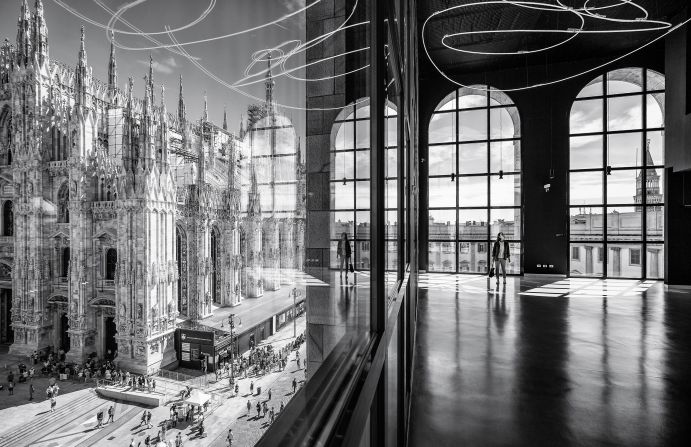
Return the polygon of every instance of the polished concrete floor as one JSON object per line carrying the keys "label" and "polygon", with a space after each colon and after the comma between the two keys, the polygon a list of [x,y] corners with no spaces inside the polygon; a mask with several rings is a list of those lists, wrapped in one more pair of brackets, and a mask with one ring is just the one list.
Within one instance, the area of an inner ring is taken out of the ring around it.
{"label": "polished concrete floor", "polygon": [[498,287],[485,277],[429,274],[420,279],[419,314],[409,440],[411,446],[642,446],[691,445],[691,290],[669,290],[661,282],[515,277]]}

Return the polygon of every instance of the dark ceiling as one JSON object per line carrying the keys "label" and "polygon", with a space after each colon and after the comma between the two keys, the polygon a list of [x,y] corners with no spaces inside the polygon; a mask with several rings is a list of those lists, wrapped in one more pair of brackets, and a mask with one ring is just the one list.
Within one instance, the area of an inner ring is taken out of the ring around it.
{"label": "dark ceiling", "polygon": [[[487,30],[542,30],[577,28],[582,24],[580,20],[573,12],[561,11],[543,11],[490,0],[480,5],[464,7],[436,16],[429,21],[423,36],[430,54],[438,67],[447,72],[490,70],[589,58],[605,57],[622,54],[636,48],[662,34],[665,31],[632,32],[601,34],[580,34],[570,41],[554,49],[532,54],[506,55],[475,55],[454,51],[444,47],[441,43],[442,36],[460,32]],[[532,33],[495,33],[463,36],[451,38],[446,42],[455,47],[474,51],[497,52],[511,52],[531,50],[555,44],[568,38],[574,34]],[[675,25],[688,3],[684,0],[633,0],[648,11],[649,19],[668,21]],[[419,30],[428,17],[437,11],[458,5],[482,2],[478,0],[419,0],[418,5]],[[643,13],[629,4],[615,8],[602,9],[598,12],[613,18],[624,19],[635,19]],[[629,29],[637,24],[625,24],[586,18],[584,30]],[[610,5],[627,0],[592,0],[587,4],[593,7]],[[586,0],[562,0],[562,4],[580,9]],[[556,5],[558,0],[531,0],[535,2]],[[426,63],[428,58],[421,46],[420,57]]]}

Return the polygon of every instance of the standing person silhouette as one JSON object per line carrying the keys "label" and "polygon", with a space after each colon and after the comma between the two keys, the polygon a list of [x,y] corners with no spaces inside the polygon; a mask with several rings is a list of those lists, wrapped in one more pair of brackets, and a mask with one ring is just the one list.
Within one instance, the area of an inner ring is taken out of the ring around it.
{"label": "standing person silhouette", "polygon": [[343,232],[337,246],[337,257],[339,261],[339,271],[340,279],[343,280],[343,272],[344,268],[346,273],[345,272],[346,283],[348,282],[348,278],[349,266],[351,262],[351,254],[352,252],[350,244],[347,233]]}
{"label": "standing person silhouette", "polygon": [[499,232],[496,240],[493,246],[492,255],[492,259],[495,265],[496,275],[496,284],[499,285],[499,270],[501,266],[504,284],[506,281],[506,263],[510,261],[510,252],[509,243],[505,239],[503,232]]}

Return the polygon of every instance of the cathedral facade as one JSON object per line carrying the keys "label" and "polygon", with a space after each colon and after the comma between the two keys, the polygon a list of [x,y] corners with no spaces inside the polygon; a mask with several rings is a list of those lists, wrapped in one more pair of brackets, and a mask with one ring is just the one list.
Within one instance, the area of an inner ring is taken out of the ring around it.
{"label": "cathedral facade", "polygon": [[274,102],[270,60],[265,80],[266,101],[248,108],[248,117],[237,133],[229,132],[225,113],[220,127],[209,120],[204,97],[204,112],[197,120],[187,116],[181,77],[177,113],[167,112],[164,85],[156,86],[152,60],[141,97],[135,94],[131,77],[123,90],[119,86],[115,51],[112,42],[106,83],[95,78],[89,65],[83,28],[74,68],[49,58],[48,33],[41,0],[36,0],[32,9],[22,0],[15,45],[6,40],[0,51],[0,265],[0,342],[11,343],[10,352],[27,353],[48,347],[66,350],[68,360],[77,362],[94,353],[100,357],[116,355],[122,368],[148,374],[175,360],[173,337],[176,326],[186,320],[198,322],[211,315],[214,307],[240,305],[245,298],[257,298],[292,281],[304,262],[305,173],[299,140],[289,119],[279,114]]}

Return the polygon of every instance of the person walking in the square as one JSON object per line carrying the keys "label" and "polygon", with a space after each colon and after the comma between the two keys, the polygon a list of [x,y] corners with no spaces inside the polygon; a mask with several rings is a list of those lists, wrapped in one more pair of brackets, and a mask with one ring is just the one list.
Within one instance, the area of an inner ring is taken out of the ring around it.
{"label": "person walking in the square", "polygon": [[97,413],[97,424],[96,428],[101,428],[103,424],[103,410],[101,409],[99,409]]}
{"label": "person walking in the square", "polygon": [[247,408],[248,417],[250,416],[251,408],[251,404],[249,399],[246,406]]}
{"label": "person walking in the square", "polygon": [[230,428],[227,435],[227,443],[229,447],[233,447],[232,446],[233,437],[232,428]]}
{"label": "person walking in the square", "polygon": [[253,381],[251,381],[250,386],[250,394],[254,394],[254,385]]}
{"label": "person walking in the square", "polygon": [[151,420],[152,416],[151,411],[148,411],[147,414],[147,427],[152,428]]}
{"label": "person walking in the square", "polygon": [[295,393],[296,392],[297,382],[295,378],[293,378],[292,385],[293,389],[293,393]]}
{"label": "person walking in the square", "polygon": [[178,432],[177,437],[176,435],[175,447],[182,447],[183,443],[182,442],[182,436],[181,432]]}
{"label": "person walking in the square", "polygon": [[272,392],[270,388],[269,387],[268,394],[268,400],[271,400],[272,394]]}
{"label": "person walking in the square", "polygon": [[33,399],[34,391],[35,391],[33,383],[30,383],[29,386],[29,392],[30,398],[29,396],[29,401],[32,401]]}
{"label": "person walking in the square", "polygon": [[258,400],[256,404],[257,415],[257,418],[261,417],[260,416],[261,410],[261,405]]}
{"label": "person walking in the square", "polygon": [[108,418],[106,422],[107,423],[114,422],[114,408],[112,404],[108,409]]}

